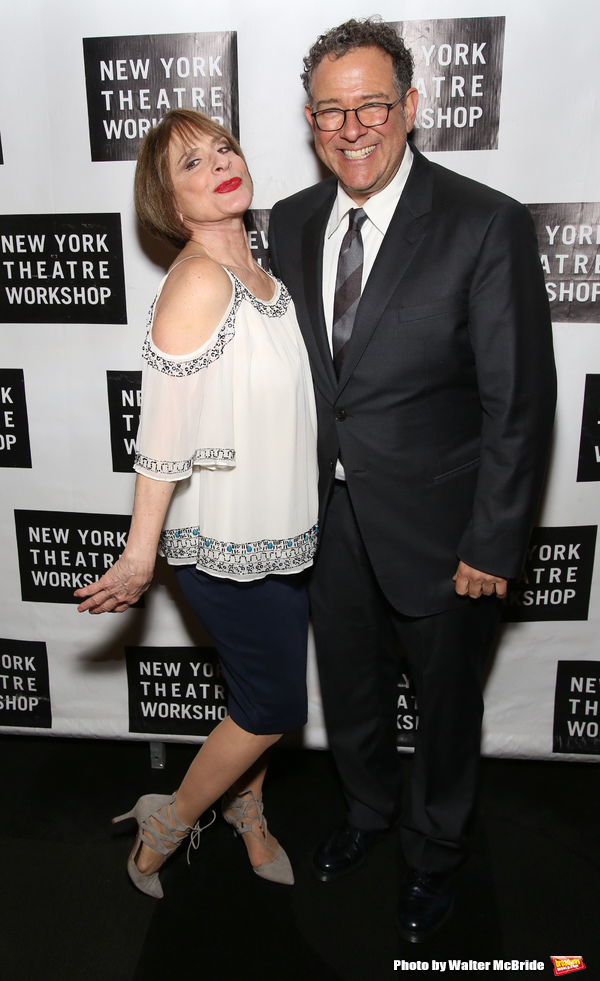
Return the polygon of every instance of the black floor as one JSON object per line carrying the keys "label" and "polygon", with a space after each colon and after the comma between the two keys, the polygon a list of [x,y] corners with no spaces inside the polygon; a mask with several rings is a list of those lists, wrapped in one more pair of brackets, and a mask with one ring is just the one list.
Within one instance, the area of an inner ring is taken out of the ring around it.
{"label": "black floor", "polygon": [[[508,979],[554,976],[551,955],[583,956],[588,981],[600,978],[600,801],[598,764],[484,760],[471,859],[462,872],[454,917],[445,931],[425,945],[406,944],[395,936],[394,903],[401,862],[393,835],[376,845],[367,863],[350,876],[327,886],[312,879],[307,862],[315,842],[343,816],[343,803],[327,752],[282,749],[275,754],[265,790],[266,814],[293,862],[297,883],[291,888],[266,882],[251,873],[244,846],[221,819],[205,833],[189,868],[179,852],[161,875],[166,897],[158,902],[138,893],[129,882],[124,868],[135,830],[133,821],[113,827],[109,818],[130,808],[141,793],[173,791],[196,749],[168,744],[166,770],[151,770],[148,744],[10,736],[0,736],[0,775],[3,791],[0,892],[0,979],[7,981],[382,981],[394,978],[503,976]],[[510,962],[502,971],[494,968],[494,961]]]}

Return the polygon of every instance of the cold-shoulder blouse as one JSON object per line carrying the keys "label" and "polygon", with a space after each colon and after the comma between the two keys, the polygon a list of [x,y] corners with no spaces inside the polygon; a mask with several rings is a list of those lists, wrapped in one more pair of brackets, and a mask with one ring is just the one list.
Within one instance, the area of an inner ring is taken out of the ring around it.
{"label": "cold-shoulder blouse", "polygon": [[143,349],[142,400],[134,469],[150,478],[177,482],[160,537],[159,551],[172,565],[192,564],[211,575],[242,581],[258,579],[272,573],[296,573],[312,564],[317,541],[317,505],[316,411],[308,359],[290,296],[284,285],[273,277],[275,291],[271,301],[258,300],[228,268],[224,268],[232,283],[232,294],[228,309],[212,336],[198,350],[186,355],[169,355],[156,348],[151,335],[156,303],[167,277],[163,279],[149,314],[148,331]]}

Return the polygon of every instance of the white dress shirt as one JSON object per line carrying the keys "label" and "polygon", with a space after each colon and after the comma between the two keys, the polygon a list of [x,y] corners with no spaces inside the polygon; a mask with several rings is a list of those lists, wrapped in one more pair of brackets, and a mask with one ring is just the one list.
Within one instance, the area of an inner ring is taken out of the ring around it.
{"label": "white dress shirt", "polygon": [[[363,267],[361,291],[363,290],[408,178],[413,160],[413,155],[408,143],[400,166],[394,177],[384,189],[370,197],[362,207],[367,216],[361,230],[363,245]],[[323,299],[325,320],[329,345],[332,351],[333,312],[335,289],[340,248],[349,224],[348,214],[350,210],[358,206],[338,182],[337,195],[326,229],[323,254]],[[345,479],[343,468],[339,460],[336,467],[336,478]]]}

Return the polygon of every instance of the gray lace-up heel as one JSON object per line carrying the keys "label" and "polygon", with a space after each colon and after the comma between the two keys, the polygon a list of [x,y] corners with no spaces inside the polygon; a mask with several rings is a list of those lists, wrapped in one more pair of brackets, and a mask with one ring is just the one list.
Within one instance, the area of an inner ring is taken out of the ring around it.
{"label": "gray lace-up heel", "polygon": [[[135,860],[143,843],[163,856],[165,860],[175,851],[188,835],[190,836],[187,855],[187,861],[189,866],[190,848],[199,848],[200,834],[217,818],[213,810],[213,819],[205,827],[200,827],[198,822],[193,826],[186,825],[179,820],[175,812],[174,804],[176,795],[162,795],[151,794],[140,797],[133,809],[112,819],[113,825],[132,817],[138,822],[138,834],[133,848],[128,858],[127,869],[130,879],[140,891],[155,898],[163,898],[163,891],[159,878],[159,871],[145,875],[138,868]],[[151,818],[162,827],[162,831],[153,824]]]}
{"label": "gray lace-up heel", "polygon": [[[264,814],[262,794],[257,798],[252,791],[248,790],[239,795],[233,795],[229,792],[222,797],[221,811],[226,822],[233,826],[235,835],[250,834],[264,845],[264,856],[261,865],[252,869],[257,875],[274,882],[291,885],[295,882],[290,860],[280,844],[276,850],[268,844],[267,822]],[[253,826],[258,821],[258,828],[263,832],[262,836],[255,831]],[[256,814],[248,813],[255,809]]]}

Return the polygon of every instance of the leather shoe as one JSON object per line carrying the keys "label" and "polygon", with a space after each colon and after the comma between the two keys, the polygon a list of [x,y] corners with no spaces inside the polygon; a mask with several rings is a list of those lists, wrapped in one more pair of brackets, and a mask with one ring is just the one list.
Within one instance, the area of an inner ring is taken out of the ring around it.
{"label": "leather shoe", "polygon": [[312,868],[315,875],[322,881],[329,882],[341,875],[352,871],[364,861],[368,850],[383,833],[385,829],[360,829],[346,822],[337,828],[320,843],[313,857]]}
{"label": "leather shoe", "polygon": [[399,933],[404,940],[414,943],[420,943],[427,939],[441,928],[449,918],[452,912],[454,899],[454,886],[452,878],[449,874],[419,869],[409,869],[400,887],[397,923]]}

